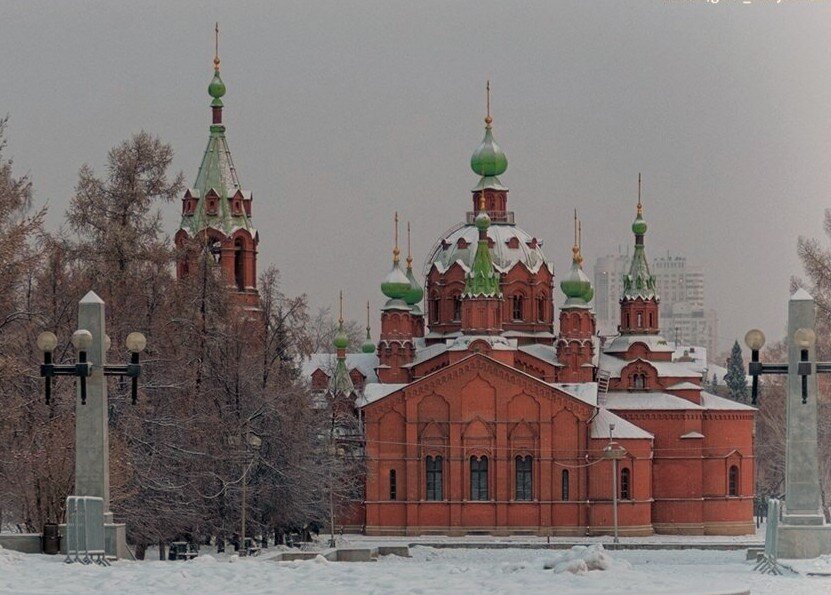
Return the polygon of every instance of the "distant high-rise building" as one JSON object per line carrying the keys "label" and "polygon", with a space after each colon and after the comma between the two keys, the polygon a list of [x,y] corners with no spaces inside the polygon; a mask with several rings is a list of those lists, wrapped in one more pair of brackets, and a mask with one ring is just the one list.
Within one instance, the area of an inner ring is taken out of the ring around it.
{"label": "distant high-rise building", "polygon": [[[654,276],[660,301],[661,326],[665,338],[689,345],[696,345],[707,348],[709,354],[717,354],[717,316],[714,310],[705,308],[704,268],[688,264],[686,257],[668,254],[663,257],[654,258],[650,266]],[[596,291],[595,302],[598,327],[602,334],[615,334],[620,323],[618,302],[622,294],[624,274],[628,271],[629,255],[620,253],[598,258],[595,263],[594,274]]]}
{"label": "distant high-rise building", "polygon": [[631,262],[631,258],[628,252],[597,258],[594,268],[595,290],[595,307],[598,325],[602,334],[616,334],[620,310],[619,301],[623,291],[623,277],[628,271]]}

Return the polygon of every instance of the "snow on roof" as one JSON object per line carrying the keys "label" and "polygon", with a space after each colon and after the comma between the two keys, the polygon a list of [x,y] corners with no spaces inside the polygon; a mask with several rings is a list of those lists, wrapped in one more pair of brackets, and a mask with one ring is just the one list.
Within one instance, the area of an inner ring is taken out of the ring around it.
{"label": "snow on roof", "polygon": [[588,383],[548,383],[549,385],[593,406],[597,406],[598,386],[596,382]]}
{"label": "snow on roof", "polygon": [[518,347],[518,350],[531,356],[554,365],[561,365],[558,361],[556,354],[556,348],[552,346],[543,344],[531,344]]}
{"label": "snow on roof", "polygon": [[605,397],[605,407],[611,410],[701,410],[705,408],[686,399],[665,393],[657,392],[608,392]]}
{"label": "snow on roof", "polygon": [[702,391],[701,394],[701,403],[706,409],[717,410],[755,411],[757,408]]}
{"label": "snow on roof", "polygon": [[463,335],[450,342],[447,348],[450,351],[466,351],[472,343],[476,341],[483,341],[489,344],[493,350],[501,350],[506,351],[516,349],[517,345],[516,340],[512,340],[498,335]]}
{"label": "snow on roof", "polygon": [[653,434],[646,431],[632,423],[616,415],[607,409],[600,407],[592,422],[591,433],[591,438],[609,439],[610,433],[610,425],[614,423],[613,438],[620,439],[650,439],[654,438]]}
{"label": "snow on roof", "polygon": [[[638,358],[655,368],[660,377],[677,378],[683,378],[700,377],[700,374],[693,370],[686,364],[682,362],[652,361]],[[599,369],[609,372],[612,378],[619,378],[623,368],[634,360],[625,360],[605,353],[600,355],[599,364]]]}
{"label": "snow on roof", "polygon": [[705,437],[704,435],[700,433],[695,431],[692,431],[687,433],[680,436],[681,439],[701,439]]}
{"label": "snow on roof", "polygon": [[686,382],[677,383],[667,388],[666,390],[701,390],[700,386],[690,382],[686,381]]}
{"label": "snow on roof", "polygon": [[447,344],[435,344],[428,347],[417,348],[415,357],[412,363],[401,366],[406,368],[414,366],[434,358],[448,350]]}
{"label": "snow on roof", "polygon": [[407,384],[397,384],[393,383],[389,384],[378,383],[367,384],[364,388],[363,396],[358,398],[356,401],[357,406],[361,407],[367,405],[393,393],[407,386]]}
{"label": "snow on roof", "polygon": [[644,343],[652,352],[672,352],[676,350],[664,338],[659,335],[620,335],[616,337],[604,351],[608,353],[624,353],[635,343]]}
{"label": "snow on roof", "polygon": [[[378,367],[378,356],[374,353],[370,354],[360,353],[351,353],[346,355],[346,366],[349,371],[356,368],[364,375],[367,384],[379,382],[374,368]],[[333,373],[336,363],[336,358],[335,354],[327,353],[317,353],[312,355],[307,359],[302,360],[301,373],[304,378],[309,379],[314,371],[320,369],[329,376]]]}

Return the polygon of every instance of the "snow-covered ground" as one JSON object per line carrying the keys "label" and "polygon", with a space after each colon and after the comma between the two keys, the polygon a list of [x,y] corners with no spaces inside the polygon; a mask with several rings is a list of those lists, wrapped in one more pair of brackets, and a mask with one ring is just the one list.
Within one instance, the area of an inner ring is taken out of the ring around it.
{"label": "snow-covered ground", "polygon": [[592,570],[580,575],[546,569],[567,553],[545,550],[435,549],[427,547],[413,547],[410,559],[389,556],[372,563],[328,562],[322,559],[299,562],[277,562],[268,558],[270,554],[248,559],[204,554],[191,562],[121,561],[109,567],[65,565],[59,556],[27,555],[0,549],[0,592],[22,593],[297,593],[357,594],[362,593],[432,593],[477,594],[557,592],[564,593],[722,593],[749,590],[753,593],[786,593],[790,595],[831,592],[831,578],[794,575],[775,577],[752,572],[752,563],[744,561],[744,551],[661,550],[637,550],[606,552],[611,566],[606,570]]}

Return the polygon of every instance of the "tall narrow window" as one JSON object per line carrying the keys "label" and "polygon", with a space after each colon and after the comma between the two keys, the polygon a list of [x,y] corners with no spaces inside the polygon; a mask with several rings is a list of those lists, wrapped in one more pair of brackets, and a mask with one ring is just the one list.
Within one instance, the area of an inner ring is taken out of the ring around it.
{"label": "tall narrow window", "polygon": [[396,471],[397,470],[393,469],[389,471],[389,488],[390,500],[397,500],[397,484]]}
{"label": "tall narrow window", "polygon": [[517,294],[513,296],[512,301],[512,316],[513,320],[522,320],[524,317],[524,300],[522,295]]}
{"label": "tall narrow window", "polygon": [[478,501],[488,500],[488,460],[486,456],[480,457],[471,457],[470,462],[471,494],[471,500]]}
{"label": "tall narrow window", "polygon": [[630,471],[627,467],[620,470],[620,500],[627,500],[631,499],[631,480]]}
{"label": "tall narrow window", "polygon": [[462,299],[460,295],[453,296],[453,321],[460,321],[462,316]]}
{"label": "tall narrow window", "polygon": [[525,457],[517,456],[515,459],[516,500],[533,500],[532,489],[532,458],[530,455]]}
{"label": "tall narrow window", "polygon": [[568,501],[570,498],[569,490],[570,492],[569,479],[569,470],[563,470],[561,476],[562,476],[561,483],[561,499],[564,501]]}
{"label": "tall narrow window", "polygon": [[239,291],[243,291],[245,287],[244,260],[243,256],[244,256],[243,244],[241,239],[237,238],[235,242],[234,267],[235,282]]}
{"label": "tall narrow window", "polygon": [[739,471],[737,466],[734,465],[729,468],[728,481],[728,496],[739,496]]}
{"label": "tall narrow window", "polygon": [[546,298],[543,294],[537,298],[537,320],[544,323],[546,315]]}
{"label": "tall narrow window", "polygon": [[654,328],[654,315],[651,311],[649,314],[649,326],[650,328]]}
{"label": "tall narrow window", "polygon": [[437,501],[443,499],[442,486],[442,465],[443,461],[441,456],[433,457],[429,455],[426,459],[426,500]]}
{"label": "tall narrow window", "polygon": [[437,323],[439,320],[439,299],[436,297],[432,297],[429,301],[429,311],[430,319],[433,323]]}
{"label": "tall narrow window", "polygon": [[637,324],[638,328],[641,328],[643,325],[643,314],[640,312],[638,312],[637,315]]}

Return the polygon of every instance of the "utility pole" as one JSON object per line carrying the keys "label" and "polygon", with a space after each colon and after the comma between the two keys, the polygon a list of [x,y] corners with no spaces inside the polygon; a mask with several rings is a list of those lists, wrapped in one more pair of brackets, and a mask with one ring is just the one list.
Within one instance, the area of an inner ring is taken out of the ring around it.
{"label": "utility pole", "polygon": [[618,511],[618,468],[617,461],[626,455],[627,450],[613,441],[613,431],[615,427],[615,423],[609,424],[609,443],[605,449],[603,454],[604,458],[610,459],[612,463],[612,490],[613,512],[613,520],[614,532],[613,543],[619,544]]}

